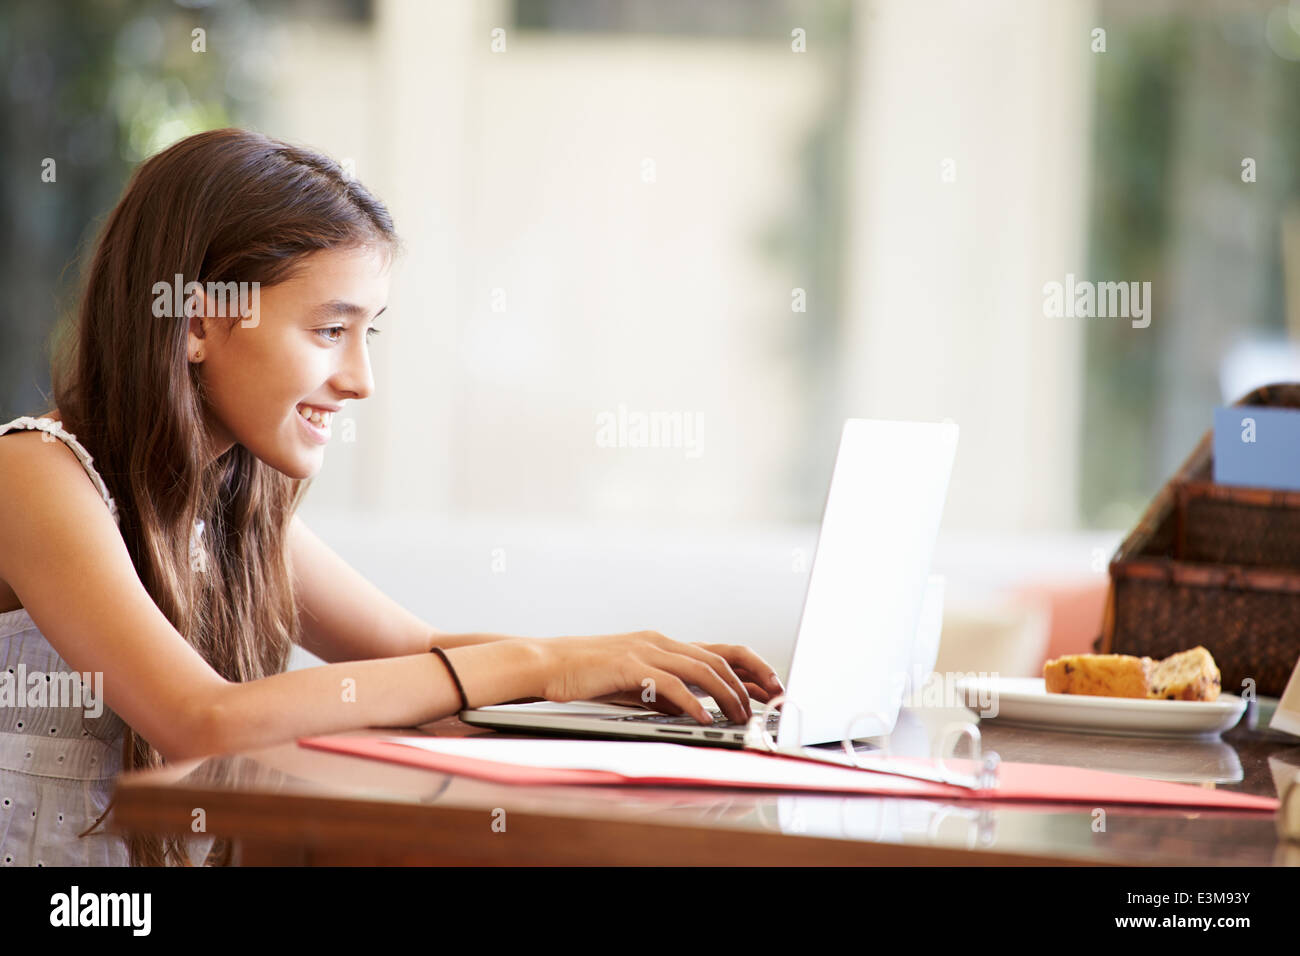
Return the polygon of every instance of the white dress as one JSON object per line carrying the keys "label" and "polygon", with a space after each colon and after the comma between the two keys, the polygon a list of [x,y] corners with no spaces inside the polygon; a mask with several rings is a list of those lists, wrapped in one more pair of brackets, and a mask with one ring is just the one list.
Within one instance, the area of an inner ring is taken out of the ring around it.
{"label": "white dress", "polygon": [[[25,608],[0,613],[0,677],[17,693],[15,706],[0,706],[0,866],[128,866],[129,854],[125,838],[106,831],[111,815],[87,836],[77,836],[101,816],[110,799],[115,779],[122,767],[122,747],[126,724],[100,701],[98,717],[86,717],[86,708],[63,706],[31,706],[30,686],[18,686],[20,676],[72,674],[72,669],[42,634]],[[0,426],[0,436],[15,430],[39,429],[63,441],[74,451],[107,504],[115,523],[120,524],[117,507],[84,447],[55,420],[24,416]],[[188,837],[188,852],[193,865],[202,865],[215,837]]]}

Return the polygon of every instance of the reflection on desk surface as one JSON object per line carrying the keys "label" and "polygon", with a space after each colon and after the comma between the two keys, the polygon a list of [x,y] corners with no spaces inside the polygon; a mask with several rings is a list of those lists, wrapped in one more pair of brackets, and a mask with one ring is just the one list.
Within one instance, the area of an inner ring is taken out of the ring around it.
{"label": "reflection on desk surface", "polygon": [[[1018,726],[1009,722],[979,722],[983,747],[998,751],[1003,760],[1064,765],[1166,781],[1200,785],[1231,784],[1244,782],[1244,769],[1236,748],[1220,738],[1154,738],[1082,734]],[[967,715],[970,720],[977,716],[972,711],[950,708],[905,708],[891,743],[902,731],[907,741],[900,753],[922,756],[944,723]]]}

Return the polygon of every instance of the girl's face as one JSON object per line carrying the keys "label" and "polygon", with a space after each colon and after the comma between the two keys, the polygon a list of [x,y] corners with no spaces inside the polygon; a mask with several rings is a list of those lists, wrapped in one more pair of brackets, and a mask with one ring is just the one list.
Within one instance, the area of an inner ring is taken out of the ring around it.
{"label": "girl's face", "polygon": [[[385,309],[389,291],[389,261],[383,249],[368,246],[316,251],[300,261],[294,277],[249,296],[252,312],[246,319],[191,317],[188,346],[191,362],[199,355],[199,371],[208,399],[207,415],[215,459],[237,442],[269,466],[292,478],[308,478],[320,470],[333,419],[347,400],[367,398],[374,389],[368,352],[373,320]],[[206,298],[210,317],[221,306]],[[318,425],[303,417],[304,409],[312,414]]]}

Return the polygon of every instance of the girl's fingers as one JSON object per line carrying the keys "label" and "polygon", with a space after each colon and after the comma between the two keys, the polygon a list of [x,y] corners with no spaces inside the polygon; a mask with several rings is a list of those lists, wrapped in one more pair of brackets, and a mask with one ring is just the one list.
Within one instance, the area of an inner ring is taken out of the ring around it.
{"label": "girl's fingers", "polygon": [[[742,666],[735,666],[734,670],[744,683],[750,696],[767,704],[777,696],[764,686],[757,676]],[[783,689],[778,693],[785,693]]]}
{"label": "girl's fingers", "polygon": [[774,694],[784,693],[784,688],[772,667],[752,649],[744,645],[700,644],[699,646],[723,657],[739,675],[742,668],[751,678]]}
{"label": "girl's fingers", "polygon": [[[697,706],[691,707],[689,702],[684,703],[688,714],[695,715],[704,712],[703,707],[686,685],[694,684],[713,697],[718,708],[732,721],[743,722],[748,719],[750,710],[747,696],[743,684],[735,677],[735,688],[716,670],[711,661],[695,655],[656,648],[648,657],[658,666],[674,674],[685,692],[689,694]],[[688,647],[689,650],[706,654],[698,648]]]}
{"label": "girl's fingers", "polygon": [[[707,673],[691,670],[682,675],[690,683],[695,683],[712,696],[720,709],[734,720],[748,720],[750,708],[744,685],[724,657],[698,644],[684,644],[673,641],[673,646],[660,649],[665,653],[673,653],[697,660],[707,668]],[[719,696],[715,684],[704,681],[715,679],[730,691],[729,695]],[[742,716],[736,717],[731,708],[734,700],[734,707],[739,707]],[[696,673],[702,674],[704,679],[697,678]]]}
{"label": "girl's fingers", "polygon": [[[713,723],[711,719],[697,697],[691,692],[682,678],[666,670],[650,667],[649,674],[655,681],[657,687],[656,702],[670,702],[679,707],[682,712],[690,715],[703,724]],[[693,664],[711,671],[706,665],[692,658],[687,658],[661,651],[665,657],[674,658],[688,666]],[[718,678],[719,689],[726,689]],[[670,662],[670,666],[682,666]]]}

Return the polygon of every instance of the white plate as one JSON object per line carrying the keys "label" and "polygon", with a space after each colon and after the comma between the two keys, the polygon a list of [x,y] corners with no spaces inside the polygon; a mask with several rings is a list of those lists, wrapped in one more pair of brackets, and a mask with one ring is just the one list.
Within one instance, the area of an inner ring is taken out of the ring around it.
{"label": "white plate", "polygon": [[[1216,736],[1236,725],[1245,711],[1246,701],[1239,696],[1223,693],[1214,702],[1123,698],[1047,693],[1044,678],[1003,678],[985,677],[960,679],[955,686],[967,706],[984,718],[1060,730],[1128,736],[1181,737],[1192,736]],[[991,702],[986,711],[997,711],[986,716],[983,702]]]}

